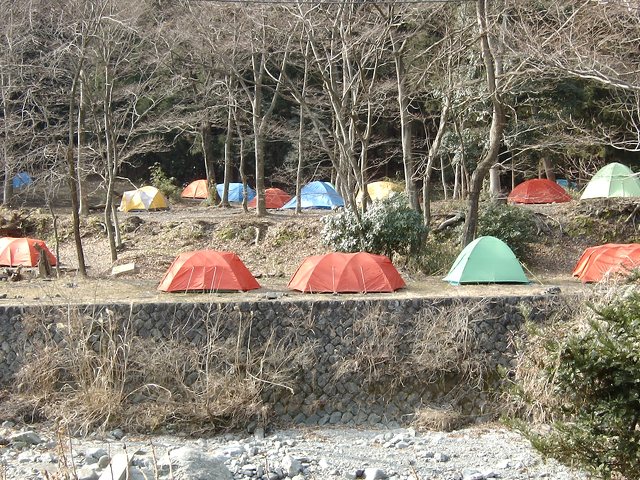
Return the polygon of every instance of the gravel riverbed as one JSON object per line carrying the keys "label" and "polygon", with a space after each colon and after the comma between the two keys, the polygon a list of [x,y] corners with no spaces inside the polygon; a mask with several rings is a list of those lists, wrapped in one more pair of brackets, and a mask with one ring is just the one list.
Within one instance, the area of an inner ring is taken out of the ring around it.
{"label": "gravel riverbed", "polygon": [[[89,480],[126,479],[208,480],[355,479],[425,480],[430,479],[462,480],[507,479],[586,479],[587,475],[541,457],[521,435],[495,424],[477,426],[452,432],[417,432],[411,428],[385,429],[358,429],[343,427],[295,428],[264,432],[260,427],[252,434],[227,434],[199,439],[175,435],[146,436],[125,434],[117,429],[107,435],[78,438],[58,437],[55,433],[36,426],[30,430],[5,422],[0,430],[0,479],[43,479],[47,478]],[[125,475],[127,461],[129,473]],[[66,471],[71,475],[61,476]]]}

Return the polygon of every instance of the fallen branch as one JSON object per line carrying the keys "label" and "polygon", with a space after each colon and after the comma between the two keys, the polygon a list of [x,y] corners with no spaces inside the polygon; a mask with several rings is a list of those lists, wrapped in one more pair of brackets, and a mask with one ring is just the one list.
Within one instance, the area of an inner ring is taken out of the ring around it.
{"label": "fallen branch", "polygon": [[465,220],[465,214],[462,212],[458,212],[455,216],[448,219],[439,224],[433,231],[438,232],[445,229],[445,228]]}

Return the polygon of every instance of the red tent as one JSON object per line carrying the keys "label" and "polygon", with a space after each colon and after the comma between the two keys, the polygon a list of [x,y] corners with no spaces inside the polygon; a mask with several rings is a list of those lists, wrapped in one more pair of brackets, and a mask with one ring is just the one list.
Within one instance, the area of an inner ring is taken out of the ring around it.
{"label": "red tent", "polygon": [[606,244],[604,245],[587,248],[579,259],[573,272],[573,276],[578,277],[583,283],[590,282],[597,282],[610,275],[619,274],[628,274],[630,269],[640,268],[640,244]]}
{"label": "red tent", "polygon": [[195,180],[185,187],[181,194],[181,198],[200,199],[208,199],[208,194],[207,181],[202,179],[200,180]]}
{"label": "red tent", "polygon": [[289,289],[312,293],[323,292],[343,293],[356,292],[366,293],[371,292],[391,292],[403,287],[405,283],[396,269],[386,256],[372,254],[364,252],[356,253],[331,253],[324,255],[307,257],[298,268],[288,283]]}
{"label": "red tent", "polygon": [[245,291],[260,288],[260,285],[237,255],[232,252],[221,252],[209,250],[199,250],[180,254],[171,265],[158,286],[158,290],[170,292],[179,291]]}
{"label": "red tent", "polygon": [[571,198],[564,188],[552,181],[547,179],[530,179],[518,185],[512,190],[507,199],[509,203],[540,204],[569,202]]}
{"label": "red tent", "polygon": [[49,261],[50,265],[56,265],[56,258],[47,247],[44,241],[30,238],[20,238],[4,237],[0,239],[0,265],[7,266],[16,266],[21,265],[30,267],[34,267],[38,265],[39,253],[35,245],[40,246],[45,253]]}
{"label": "red tent", "polygon": [[[282,190],[278,188],[269,188],[265,190],[265,201],[267,209],[276,209],[280,208],[289,201],[292,197],[288,194]],[[257,197],[255,197],[247,204],[249,208],[255,208],[257,205]]]}

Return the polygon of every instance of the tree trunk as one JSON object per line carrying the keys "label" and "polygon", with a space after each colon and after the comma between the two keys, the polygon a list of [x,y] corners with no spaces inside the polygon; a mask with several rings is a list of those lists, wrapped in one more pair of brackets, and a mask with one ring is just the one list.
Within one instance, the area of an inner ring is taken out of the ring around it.
{"label": "tree trunk", "polygon": [[413,178],[415,170],[414,160],[412,148],[412,125],[408,109],[409,105],[408,97],[406,91],[406,70],[401,52],[395,52],[394,59],[397,80],[398,100],[400,114],[401,136],[406,193],[412,209],[419,211],[420,207],[418,199],[418,193]]}
{"label": "tree trunk", "polygon": [[201,131],[202,143],[208,191],[208,204],[212,206],[217,204],[218,196],[216,186],[216,182],[214,164],[214,157],[213,136],[212,127],[208,119],[203,119],[201,126]]}
{"label": "tree trunk", "polygon": [[[13,179],[14,171],[6,140],[2,142],[3,148],[3,195],[2,197],[4,205],[9,205],[13,196]],[[9,120],[10,110],[7,103],[7,97],[5,90],[6,83],[11,84],[10,80],[7,82],[4,75],[0,71],[0,77],[2,81],[0,83],[0,92],[2,96],[2,100],[4,125],[4,135],[5,139],[10,139],[9,124]]]}
{"label": "tree trunk", "polygon": [[502,72],[500,59],[495,56],[498,52],[492,49],[488,34],[486,4],[487,0],[476,0],[476,10],[480,34],[480,46],[485,66],[487,85],[492,104],[492,120],[489,135],[489,145],[486,152],[471,176],[467,215],[465,221],[461,243],[463,247],[472,242],[476,236],[478,219],[479,201],[482,185],[490,167],[496,163],[499,153],[504,129],[505,117],[504,109],[497,86],[497,78]]}
{"label": "tree trunk", "polygon": [[103,112],[105,139],[108,179],[107,192],[104,213],[104,217],[112,263],[117,260],[117,248],[113,221],[112,216],[113,197],[115,182],[118,170],[115,141],[111,114],[112,110],[112,89],[113,81],[109,67],[105,66],[105,84],[103,102]]}
{"label": "tree trunk", "polygon": [[239,148],[240,164],[239,166],[241,181],[243,185],[243,198],[242,207],[245,213],[248,213],[247,200],[247,195],[248,191],[247,186],[246,166],[246,162],[244,152],[244,137],[238,127],[238,134],[240,142]]}
{"label": "tree trunk", "polygon": [[[434,164],[446,127],[450,105],[450,100],[449,95],[445,96],[441,107],[440,118],[436,135],[430,146],[427,156],[427,163],[425,167],[425,173],[423,181],[423,218],[425,226],[429,226],[431,219],[431,213],[430,209],[431,203],[431,178]],[[444,169],[442,168],[443,179],[444,181]]]}
{"label": "tree trunk", "polygon": [[233,107],[231,104],[231,99],[229,99],[227,126],[224,148],[224,167],[223,190],[220,206],[228,208],[230,206],[228,198],[229,192],[229,185],[231,181],[232,174],[232,153],[233,131]]}
{"label": "tree trunk", "polygon": [[79,81],[79,96],[78,118],[77,147],[77,162],[78,184],[78,188],[80,207],[80,215],[85,216],[89,215],[88,195],[86,181],[85,163],[82,148],[85,142],[85,134],[84,130],[85,126],[86,110],[86,104],[84,96],[84,82],[81,74]]}
{"label": "tree trunk", "polygon": [[79,206],[76,165],[74,154],[74,143],[75,137],[74,133],[75,105],[75,97],[77,89],[77,84],[80,73],[80,69],[78,69],[72,83],[70,95],[68,117],[68,135],[67,139],[68,143],[66,152],[67,174],[67,180],[70,192],[72,216],[72,226],[78,266],[78,272],[81,277],[85,278],[87,275],[83,248],[80,229]]}
{"label": "tree trunk", "polygon": [[493,199],[498,198],[501,194],[500,165],[495,164],[489,169],[490,189],[490,194]]}
{"label": "tree trunk", "polygon": [[[296,174],[296,203],[295,214],[299,214],[302,212],[301,201],[302,176],[303,162],[303,143],[304,121],[304,114],[303,107],[300,105],[299,112],[298,158]],[[306,69],[305,71],[305,80],[306,78]],[[304,88],[304,82],[303,84],[303,90]]]}
{"label": "tree trunk", "polygon": [[444,157],[440,157],[440,164],[441,182],[443,190],[443,196],[446,201],[448,198],[448,189],[446,181],[445,162]]}
{"label": "tree trunk", "polygon": [[543,158],[542,161],[545,170],[546,178],[551,181],[555,182],[556,181],[556,177],[554,169],[553,161],[551,159],[547,158]]}

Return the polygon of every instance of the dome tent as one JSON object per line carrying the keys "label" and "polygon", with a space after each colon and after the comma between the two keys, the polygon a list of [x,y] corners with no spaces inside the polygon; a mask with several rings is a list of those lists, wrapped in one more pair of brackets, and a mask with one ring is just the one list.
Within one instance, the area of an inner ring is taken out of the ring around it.
{"label": "dome tent", "polygon": [[557,183],[547,179],[530,179],[516,186],[507,197],[507,201],[510,203],[536,204],[561,203],[571,201],[571,196]]}
{"label": "dome tent", "polygon": [[515,255],[505,242],[492,236],[484,236],[476,239],[465,247],[455,260],[450,270],[443,280],[455,285],[462,284],[485,283],[529,283],[519,262]]}
{"label": "dome tent", "polygon": [[640,268],[640,244],[606,244],[598,246],[590,247],[585,250],[578,261],[572,274],[580,279],[583,283],[592,282],[598,282],[611,275],[624,274],[635,268]]}
{"label": "dome tent", "polygon": [[26,172],[19,172],[13,177],[12,182],[12,187],[15,189],[19,189],[27,186],[33,183],[32,177]]}
{"label": "dome tent", "polygon": [[[288,202],[292,197],[284,191],[278,188],[269,188],[265,190],[265,203],[267,209],[276,209],[280,208]],[[255,197],[246,205],[250,208],[256,208],[257,204],[257,197]]]}
{"label": "dome tent", "polygon": [[119,205],[118,210],[126,212],[130,211],[157,210],[168,209],[168,202],[162,193],[156,188],[152,186],[145,186],[136,190],[126,191],[123,194],[120,206]]}
{"label": "dome tent", "polygon": [[40,247],[47,257],[51,266],[56,266],[56,258],[47,247],[44,241],[36,239],[25,238],[4,237],[0,239],[0,265],[14,267],[20,265],[27,267],[34,267],[38,265],[38,261],[40,254],[37,247]]}
{"label": "dome tent", "polygon": [[[242,202],[244,197],[244,188],[242,183],[229,183],[228,188],[228,202]],[[257,195],[254,189],[247,185],[247,200],[250,201]],[[221,183],[216,185],[217,192],[220,198],[223,196],[224,184]]]}
{"label": "dome tent", "polygon": [[[329,209],[344,206],[344,201],[331,184],[327,182],[319,181],[313,181],[304,186],[301,191],[301,208],[316,209]],[[294,209],[297,205],[297,200],[295,196],[292,199],[280,208],[284,209]]]}
{"label": "dome tent", "polygon": [[207,199],[208,195],[207,180],[203,179],[199,179],[192,182],[184,188],[181,194],[181,198],[194,199]]}
{"label": "dome tent", "polygon": [[[405,188],[403,184],[387,181],[375,181],[367,184],[367,191],[369,196],[372,201],[383,200],[396,194],[404,192]],[[356,197],[356,202],[361,205],[363,196],[361,191],[359,191]]]}
{"label": "dome tent", "polygon": [[392,292],[405,286],[405,283],[396,269],[386,256],[372,254],[364,252],[356,253],[331,253],[324,255],[312,256],[305,258],[288,283],[289,289],[310,293],[351,293]]}
{"label": "dome tent", "polygon": [[169,292],[185,291],[246,291],[260,288],[259,284],[238,256],[232,252],[222,252],[210,250],[200,250],[182,253],[174,260],[160,282],[158,290]]}
{"label": "dome tent", "polygon": [[594,175],[585,188],[580,199],[621,197],[640,197],[640,180],[636,174],[635,176],[630,168],[622,164],[613,162],[607,165],[602,168]]}

